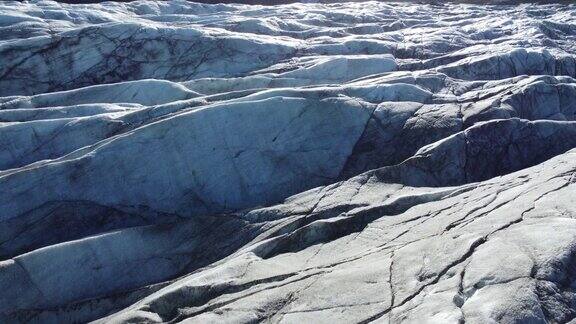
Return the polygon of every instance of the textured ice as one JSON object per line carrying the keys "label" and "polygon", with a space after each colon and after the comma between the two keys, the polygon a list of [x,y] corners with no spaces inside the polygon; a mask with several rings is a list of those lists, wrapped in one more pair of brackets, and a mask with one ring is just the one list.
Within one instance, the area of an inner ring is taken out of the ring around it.
{"label": "textured ice", "polygon": [[368,2],[260,6],[143,0],[71,6],[50,1],[0,1],[0,323],[154,322],[223,323],[254,322],[315,323],[569,323],[576,316],[576,4],[475,5]]}

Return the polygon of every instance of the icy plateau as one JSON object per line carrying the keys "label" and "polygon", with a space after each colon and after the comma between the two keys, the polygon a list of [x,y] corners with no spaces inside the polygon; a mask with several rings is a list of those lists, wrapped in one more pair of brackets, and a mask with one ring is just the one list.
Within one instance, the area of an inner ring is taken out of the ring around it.
{"label": "icy plateau", "polygon": [[576,323],[576,4],[479,5],[447,3],[429,4],[370,2],[260,6],[147,0],[134,2],[76,5],[45,1],[0,1],[0,323],[257,323]]}

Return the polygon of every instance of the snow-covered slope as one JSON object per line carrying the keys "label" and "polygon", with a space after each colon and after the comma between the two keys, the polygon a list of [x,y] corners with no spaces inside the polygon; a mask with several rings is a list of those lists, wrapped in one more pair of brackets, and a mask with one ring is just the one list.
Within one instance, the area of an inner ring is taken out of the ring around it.
{"label": "snow-covered slope", "polygon": [[70,5],[48,1],[0,2],[0,322],[56,323],[99,322],[306,322],[557,323],[576,319],[576,101],[576,5],[495,5],[381,3],[295,4],[277,6],[211,5],[176,0]]}

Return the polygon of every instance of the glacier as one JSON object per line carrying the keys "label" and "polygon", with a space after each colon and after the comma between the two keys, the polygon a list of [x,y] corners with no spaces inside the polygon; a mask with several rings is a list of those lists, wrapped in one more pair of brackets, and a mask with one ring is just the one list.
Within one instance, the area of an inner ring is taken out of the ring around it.
{"label": "glacier", "polygon": [[238,4],[207,4],[178,0],[67,4],[44,0],[0,3],[0,323],[256,323],[574,323],[576,312],[576,4],[490,4],[379,2],[298,3],[269,6]]}

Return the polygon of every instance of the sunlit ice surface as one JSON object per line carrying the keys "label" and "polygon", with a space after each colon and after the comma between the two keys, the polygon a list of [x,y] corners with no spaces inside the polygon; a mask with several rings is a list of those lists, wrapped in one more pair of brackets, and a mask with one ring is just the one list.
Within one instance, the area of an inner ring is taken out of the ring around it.
{"label": "sunlit ice surface", "polygon": [[545,323],[568,322],[576,316],[574,292],[576,144],[576,4],[500,4],[360,2],[296,3],[279,5],[205,4],[183,1],[148,1],[65,4],[49,1],[0,1],[0,323],[154,322],[260,322],[313,323],[322,322]]}

